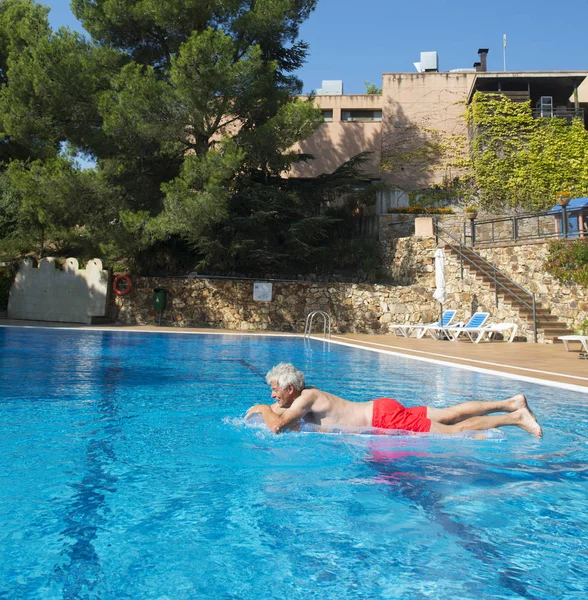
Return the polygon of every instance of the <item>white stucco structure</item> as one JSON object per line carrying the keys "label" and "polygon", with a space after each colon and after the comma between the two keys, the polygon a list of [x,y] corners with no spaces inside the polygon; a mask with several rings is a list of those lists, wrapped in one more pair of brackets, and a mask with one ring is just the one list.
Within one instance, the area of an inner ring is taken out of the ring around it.
{"label": "white stucco structure", "polygon": [[79,269],[78,259],[70,258],[66,260],[63,270],[56,268],[55,258],[45,258],[40,261],[38,268],[34,266],[32,260],[26,259],[21,262],[19,271],[11,288],[8,306],[8,318],[17,319],[91,324],[93,317],[105,317],[107,313],[109,293],[109,272],[103,269],[102,263],[98,258],[88,262],[85,269]]}

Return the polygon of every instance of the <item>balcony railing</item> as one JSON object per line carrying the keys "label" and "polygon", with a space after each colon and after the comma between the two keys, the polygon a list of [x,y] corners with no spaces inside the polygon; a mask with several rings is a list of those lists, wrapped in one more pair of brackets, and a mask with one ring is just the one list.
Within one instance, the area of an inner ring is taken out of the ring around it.
{"label": "balcony railing", "polygon": [[463,224],[463,238],[465,243],[470,245],[500,242],[521,242],[535,240],[554,239],[570,239],[583,238],[588,235],[588,230],[584,228],[588,225],[588,210],[564,208],[561,213],[554,213],[546,211],[503,217],[497,217],[485,219],[475,219]]}
{"label": "balcony railing", "polygon": [[532,114],[534,118],[563,118],[569,120],[576,118],[584,119],[584,108],[550,107],[544,107],[540,108],[532,108]]}

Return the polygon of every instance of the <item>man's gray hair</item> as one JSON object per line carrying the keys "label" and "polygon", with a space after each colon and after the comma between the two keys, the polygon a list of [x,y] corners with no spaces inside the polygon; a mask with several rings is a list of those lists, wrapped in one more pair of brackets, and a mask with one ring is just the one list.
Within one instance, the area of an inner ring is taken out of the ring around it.
{"label": "man's gray hair", "polygon": [[305,387],[305,381],[304,374],[293,365],[288,363],[280,363],[272,368],[266,375],[266,381],[269,386],[274,382],[281,388],[283,389],[291,385],[298,391],[302,391]]}

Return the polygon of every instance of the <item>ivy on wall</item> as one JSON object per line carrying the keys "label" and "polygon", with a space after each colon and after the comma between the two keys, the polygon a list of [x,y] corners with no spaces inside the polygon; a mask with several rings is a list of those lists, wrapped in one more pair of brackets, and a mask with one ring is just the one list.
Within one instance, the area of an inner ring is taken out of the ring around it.
{"label": "ivy on wall", "polygon": [[[556,195],[566,191],[572,197],[588,196],[588,134],[581,118],[534,118],[530,102],[513,102],[503,95],[477,92],[463,114],[468,127],[465,133],[448,133],[413,123],[395,128],[383,153],[381,169],[395,173],[402,188],[401,169],[412,175],[403,183],[423,184],[421,188],[410,192],[410,204],[426,206],[450,204],[473,205],[488,212],[500,212],[507,208],[527,212],[550,208],[556,203]],[[431,185],[427,183],[434,174],[442,173],[442,182]]]}
{"label": "ivy on wall", "polygon": [[[449,132],[427,126],[423,123],[394,124],[385,139],[380,169],[393,173],[396,184],[402,187],[414,187],[409,193],[411,207],[417,205],[426,207],[443,205],[449,202],[460,204],[464,194],[469,193],[469,188],[462,183],[467,180],[466,174],[472,169],[468,153],[468,140],[464,121],[461,133],[459,122],[454,131]],[[443,173],[441,182],[430,184],[432,180],[438,180],[438,173]]]}
{"label": "ivy on wall", "polygon": [[588,135],[581,118],[533,118],[530,102],[513,102],[503,95],[477,92],[466,111],[466,118],[470,127],[471,146],[472,180],[481,207],[491,211],[511,207],[529,211],[550,208],[555,204],[555,195],[564,190],[577,197],[588,194]]}

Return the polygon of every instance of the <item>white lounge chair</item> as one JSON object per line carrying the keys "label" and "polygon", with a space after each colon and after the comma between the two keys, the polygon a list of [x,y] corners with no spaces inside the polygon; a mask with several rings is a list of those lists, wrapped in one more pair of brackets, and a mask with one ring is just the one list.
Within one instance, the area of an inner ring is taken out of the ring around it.
{"label": "white lounge chair", "polygon": [[492,339],[495,334],[498,333],[502,334],[504,340],[510,343],[514,340],[518,327],[516,323],[499,323],[495,324],[489,324],[482,327],[474,343],[482,341],[486,336],[488,340]]}
{"label": "white lounge chair", "polygon": [[558,339],[562,340],[565,347],[566,351],[571,351],[569,344],[571,342],[579,342],[581,345],[584,352],[588,353],[588,336],[580,335],[567,335],[565,336],[559,336]]}
{"label": "white lounge chair", "polygon": [[482,330],[486,321],[489,317],[489,313],[485,312],[476,312],[464,326],[454,326],[439,328],[439,334],[444,334],[452,341],[457,341],[462,334],[466,336],[470,341],[475,342],[474,337],[477,337]]}
{"label": "white lounge chair", "polygon": [[438,321],[427,324],[394,324],[389,326],[393,328],[393,333],[398,336],[410,337],[413,332],[416,332],[416,337],[421,339],[429,327],[436,328],[449,326],[452,322],[457,312],[456,310],[447,310],[444,311],[440,320]]}

